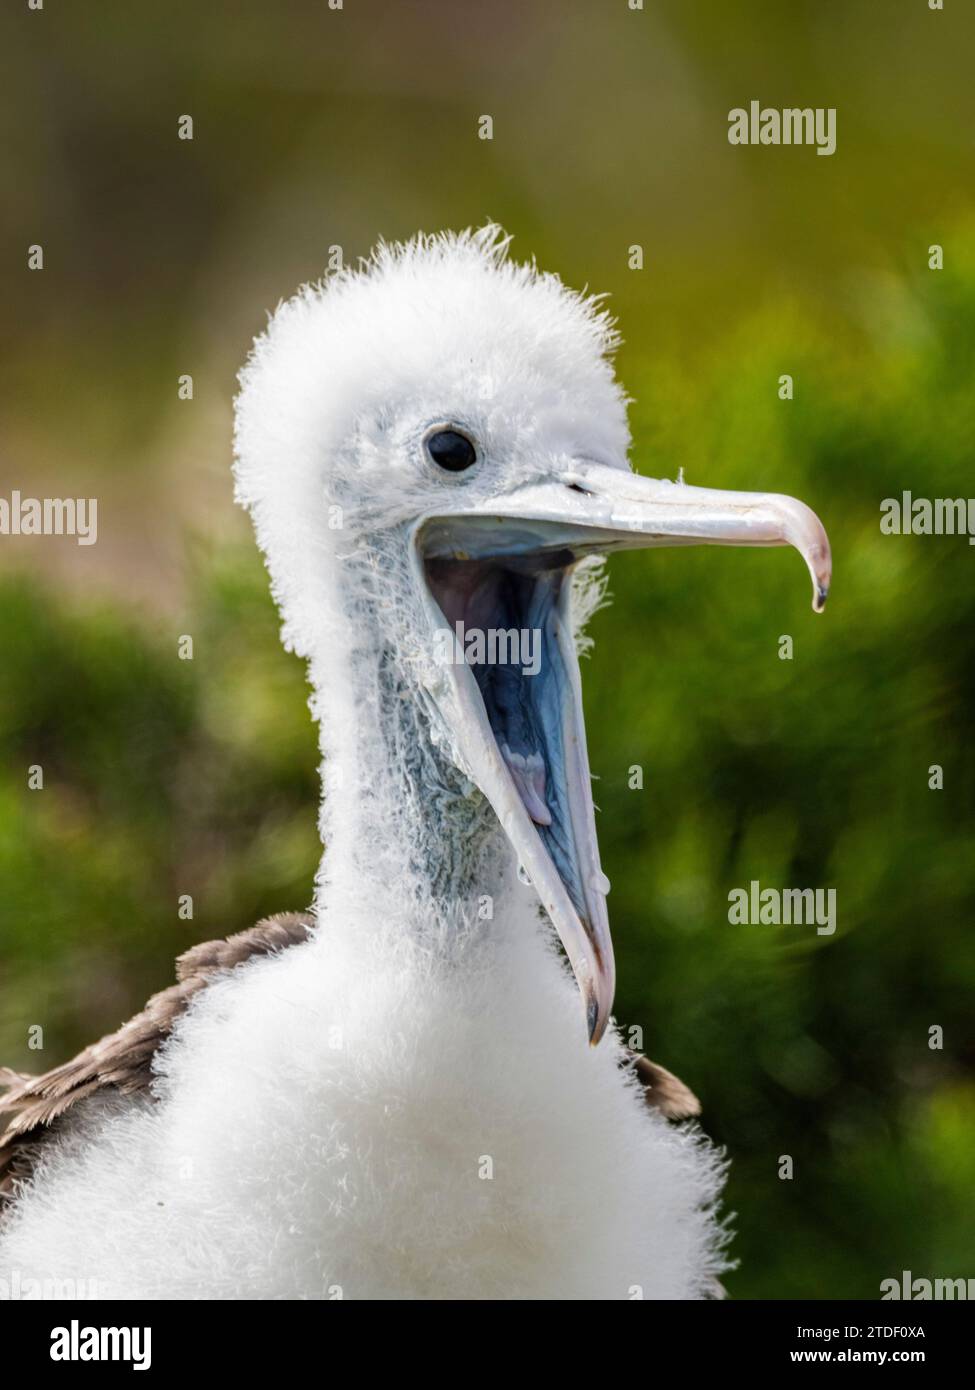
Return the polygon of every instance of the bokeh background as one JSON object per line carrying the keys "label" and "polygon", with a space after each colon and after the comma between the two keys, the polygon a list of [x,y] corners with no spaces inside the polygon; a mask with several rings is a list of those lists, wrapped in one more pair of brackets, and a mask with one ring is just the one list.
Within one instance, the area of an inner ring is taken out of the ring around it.
{"label": "bokeh background", "polygon": [[[795,553],[695,550],[618,557],[585,672],[590,744],[619,964],[618,1017],[702,1096],[706,1126],[734,1159],[727,1203],[737,1215],[732,1297],[877,1298],[883,1277],[975,1277],[974,827],[975,554],[963,538],[881,536],[878,504],[887,495],[966,496],[973,492],[975,320],[975,13],[955,0],[933,13],[925,0],[647,0],[642,12],[619,0],[361,0],[198,5],[194,0],[48,2],[42,11],[7,5],[2,18],[0,493],[99,497],[99,543],[0,537],[0,1058],[30,1071],[50,1066],[121,1021],[170,978],[176,952],[308,900],[317,857],[315,747],[301,666],[282,653],[259,559],[230,493],[233,376],[268,308],[321,270],[335,245],[352,261],[377,239],[498,219],[515,235],[515,252],[611,296],[625,340],[618,369],[634,400],[635,465],[645,473],[800,495],[822,515],[834,543],[836,586],[825,616],[811,615],[807,579]],[[836,106],[838,152],[728,145],[727,111],[754,98],[769,106]],[[839,930],[729,925],[728,891],[757,878],[764,886],[835,887]],[[44,271],[27,271],[31,243],[44,244]],[[479,115],[494,116],[494,141],[477,140]],[[182,633],[194,635],[194,661],[176,659]],[[27,766],[40,763],[45,789],[27,790]],[[193,895],[194,920],[178,920],[177,896]],[[193,142],[176,139],[181,114],[194,116]],[[780,374],[794,375],[795,400],[778,399]],[[194,375],[194,399],[177,399],[181,373]],[[927,268],[931,244],[944,246],[944,270]],[[944,790],[928,789],[931,765],[944,767]],[[44,1027],[43,1053],[26,1045],[34,1024]],[[794,660],[778,659],[781,635],[793,636]],[[644,790],[629,789],[631,765],[643,765]],[[780,1155],[793,1156],[794,1179],[779,1179]]]}

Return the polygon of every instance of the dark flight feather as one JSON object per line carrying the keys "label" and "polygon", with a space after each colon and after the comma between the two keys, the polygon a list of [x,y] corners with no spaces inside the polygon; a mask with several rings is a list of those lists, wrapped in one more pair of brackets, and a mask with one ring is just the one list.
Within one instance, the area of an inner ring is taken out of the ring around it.
{"label": "dark flight feather", "polygon": [[113,1088],[125,1095],[147,1090],[152,1080],[152,1058],[191,999],[219,973],[252,958],[266,955],[306,940],[315,920],[310,913],[283,913],[264,919],[250,929],[227,938],[195,945],[176,961],[176,984],[152,996],[143,1010],[116,1031],[83,1050],[75,1058],[39,1076],[26,1076],[1,1068],[0,1115],[12,1115],[0,1136],[0,1211],[13,1198],[15,1183],[28,1175],[37,1145],[53,1131],[50,1127],[76,1103],[104,1089]]}
{"label": "dark flight feather", "polygon": [[631,1066],[644,1088],[644,1094],[647,1105],[660,1111],[667,1119],[677,1121],[700,1116],[701,1105],[694,1093],[671,1072],[639,1053],[628,1051],[626,1065]]}

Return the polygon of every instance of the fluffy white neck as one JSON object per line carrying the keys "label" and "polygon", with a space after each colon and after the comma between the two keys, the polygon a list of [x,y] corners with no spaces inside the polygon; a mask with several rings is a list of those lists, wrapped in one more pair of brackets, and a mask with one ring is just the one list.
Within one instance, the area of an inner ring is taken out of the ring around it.
{"label": "fluffy white neck", "polygon": [[326,660],[313,659],[314,707],[321,720],[323,798],[320,825],[324,851],[317,879],[316,906],[321,915],[337,900],[386,901],[405,930],[442,933],[493,919],[493,903],[514,878],[517,868],[510,845],[485,797],[463,776],[443,747],[444,730],[424,692],[423,678],[430,665],[423,624],[405,574],[396,573],[403,542],[359,551],[340,571]]}

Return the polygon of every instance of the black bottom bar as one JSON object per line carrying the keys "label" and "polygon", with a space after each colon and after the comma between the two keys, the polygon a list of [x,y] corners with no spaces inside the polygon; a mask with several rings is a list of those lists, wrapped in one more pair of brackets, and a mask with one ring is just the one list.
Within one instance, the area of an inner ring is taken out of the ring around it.
{"label": "black bottom bar", "polygon": [[[75,1303],[9,1302],[0,1305],[0,1334],[28,1373],[49,1367],[66,1379],[85,1371],[170,1375],[246,1372],[250,1378],[266,1369],[286,1378],[300,1365],[324,1375],[350,1360],[374,1376],[388,1354],[391,1378],[414,1373],[432,1356],[447,1358],[438,1373],[463,1384],[472,1372],[481,1378],[495,1360],[499,1375],[511,1375],[511,1339],[531,1331],[547,1379],[564,1356],[578,1373],[579,1337],[545,1337],[546,1330],[562,1330],[557,1305],[494,1305],[489,1315],[484,1308],[452,1304],[446,1314],[443,1305],[350,1303],[345,1307],[307,1303]],[[946,1369],[958,1363],[970,1340],[971,1318],[966,1302],[729,1302],[698,1304],[650,1303],[624,1311],[606,1306],[573,1313],[569,1333],[583,1315],[589,1324],[581,1341],[599,1349],[605,1375],[628,1363],[636,1346],[661,1371],[674,1358],[689,1366],[745,1374],[756,1368],[782,1373],[799,1366],[868,1366]],[[451,1352],[441,1334],[449,1327]],[[476,1346],[469,1369],[462,1365]]]}

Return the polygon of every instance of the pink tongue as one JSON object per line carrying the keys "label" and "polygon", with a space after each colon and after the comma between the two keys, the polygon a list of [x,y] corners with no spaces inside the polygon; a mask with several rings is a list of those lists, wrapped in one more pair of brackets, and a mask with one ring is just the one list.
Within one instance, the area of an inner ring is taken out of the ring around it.
{"label": "pink tongue", "polygon": [[508,745],[504,743],[501,750],[515,785],[528,812],[534,822],[545,827],[551,824],[552,818],[544,800],[545,788],[545,767],[539,754],[532,754],[527,757],[512,753]]}

